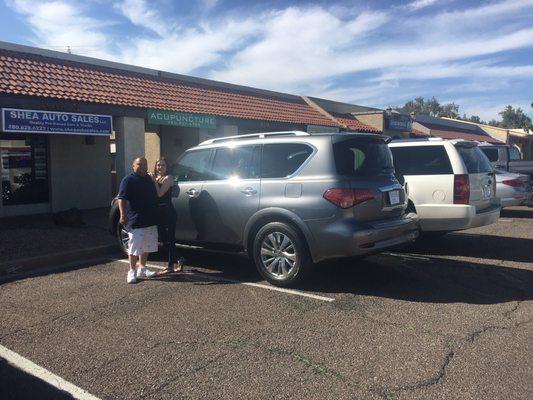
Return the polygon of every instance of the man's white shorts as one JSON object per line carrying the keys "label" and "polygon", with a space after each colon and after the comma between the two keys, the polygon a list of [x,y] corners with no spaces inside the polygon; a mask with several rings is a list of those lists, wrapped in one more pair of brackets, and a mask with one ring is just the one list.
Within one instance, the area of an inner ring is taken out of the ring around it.
{"label": "man's white shorts", "polygon": [[147,227],[134,229],[128,233],[129,237],[128,250],[129,255],[139,256],[143,253],[149,253],[158,251],[158,235],[157,226],[151,226]]}

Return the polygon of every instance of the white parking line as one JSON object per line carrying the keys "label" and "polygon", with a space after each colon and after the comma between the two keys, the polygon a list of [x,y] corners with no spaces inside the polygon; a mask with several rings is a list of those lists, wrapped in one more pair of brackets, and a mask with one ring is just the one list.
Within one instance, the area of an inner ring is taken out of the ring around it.
{"label": "white parking line", "polygon": [[513,219],[511,219],[499,218],[498,221],[501,222],[513,222]]}
{"label": "white parking line", "polygon": [[82,389],[34,363],[18,354],[1,345],[0,346],[0,357],[6,359],[11,364],[23,371],[42,380],[60,390],[68,393],[76,399],[83,400],[101,400],[83,389]]}
{"label": "white parking line", "polygon": [[[322,301],[331,302],[336,300],[333,298],[317,295],[296,290],[282,288],[274,286],[236,280],[225,278],[211,276],[207,273],[189,272],[184,272],[179,275],[187,278],[187,275],[209,280],[223,282],[242,284],[242,285],[256,287],[268,290],[281,292],[293,295],[310,298]],[[148,267],[161,270],[165,268],[160,266],[151,264],[147,264],[147,268]],[[129,264],[128,260],[123,260],[116,260],[122,263]]]}
{"label": "white parking line", "polygon": [[415,255],[408,253],[401,253],[401,254],[390,252],[384,252],[383,254],[392,256],[397,257],[408,259],[413,259],[422,260],[426,261],[431,259],[430,258],[417,255]]}

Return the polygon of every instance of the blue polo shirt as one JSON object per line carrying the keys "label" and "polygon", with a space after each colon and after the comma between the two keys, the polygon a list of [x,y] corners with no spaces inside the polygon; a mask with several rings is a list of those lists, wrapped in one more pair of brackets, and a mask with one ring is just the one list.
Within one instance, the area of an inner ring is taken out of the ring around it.
{"label": "blue polo shirt", "polygon": [[126,229],[129,230],[151,226],[158,224],[158,198],[154,183],[149,175],[143,176],[133,173],[122,179],[117,197],[128,201],[126,208],[127,216],[127,220]]}

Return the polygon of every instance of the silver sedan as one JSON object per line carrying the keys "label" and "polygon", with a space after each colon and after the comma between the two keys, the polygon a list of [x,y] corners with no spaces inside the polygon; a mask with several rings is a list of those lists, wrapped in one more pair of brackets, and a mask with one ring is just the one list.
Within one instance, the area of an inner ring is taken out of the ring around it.
{"label": "silver sedan", "polygon": [[527,175],[513,173],[499,170],[495,170],[495,175],[497,184],[496,189],[496,196],[500,199],[502,208],[512,206],[518,206],[530,202],[532,194],[530,183],[530,177]]}

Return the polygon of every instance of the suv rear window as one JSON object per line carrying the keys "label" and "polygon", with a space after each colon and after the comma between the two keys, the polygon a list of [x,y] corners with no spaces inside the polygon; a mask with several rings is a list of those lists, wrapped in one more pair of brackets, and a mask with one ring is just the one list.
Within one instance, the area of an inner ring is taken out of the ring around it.
{"label": "suv rear window", "polygon": [[402,175],[438,175],[453,174],[453,170],[445,148],[439,144],[438,146],[423,146],[401,147],[390,147],[393,155],[395,170]]}
{"label": "suv rear window", "polygon": [[478,173],[484,173],[492,171],[492,167],[489,161],[483,152],[476,146],[469,146],[455,145],[464,162],[466,166],[467,170],[469,174]]}
{"label": "suv rear window", "polygon": [[480,148],[487,157],[490,162],[494,162],[498,161],[498,148]]}
{"label": "suv rear window", "polygon": [[391,153],[386,143],[382,141],[372,140],[350,139],[334,143],[333,148],[337,172],[342,175],[357,176],[371,176],[386,172],[394,172]]}
{"label": "suv rear window", "polygon": [[289,176],[297,171],[309,157],[312,153],[313,149],[307,145],[298,143],[278,143],[276,144],[264,144],[263,151],[261,173],[261,178],[281,178]]}

